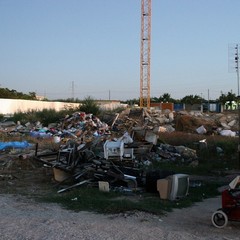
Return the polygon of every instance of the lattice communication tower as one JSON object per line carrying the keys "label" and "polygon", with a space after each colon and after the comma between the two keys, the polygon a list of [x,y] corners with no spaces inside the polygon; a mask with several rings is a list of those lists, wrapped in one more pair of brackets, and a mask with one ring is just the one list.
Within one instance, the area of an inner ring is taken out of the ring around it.
{"label": "lattice communication tower", "polygon": [[143,108],[150,108],[150,63],[151,57],[150,59],[151,47],[151,0],[141,0],[141,44],[140,65],[140,107]]}
{"label": "lattice communication tower", "polygon": [[238,44],[229,44],[228,49],[228,68],[229,72],[236,72],[237,74],[237,85],[238,83],[237,92],[238,97],[240,94],[239,77],[239,59],[240,45]]}

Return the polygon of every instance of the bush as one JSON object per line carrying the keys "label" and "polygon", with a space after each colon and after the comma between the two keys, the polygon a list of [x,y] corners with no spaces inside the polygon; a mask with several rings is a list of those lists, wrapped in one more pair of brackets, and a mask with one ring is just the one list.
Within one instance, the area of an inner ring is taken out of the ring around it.
{"label": "bush", "polygon": [[21,112],[20,111],[15,113],[14,113],[12,117],[9,119],[15,122],[19,121],[23,124],[27,123],[28,122],[35,122],[36,120],[34,116],[35,112],[36,111],[31,111],[25,112],[27,113]]}
{"label": "bush", "polygon": [[100,109],[98,105],[97,104],[94,99],[89,96],[87,97],[83,100],[81,107],[80,105],[80,111],[82,111],[86,113],[92,113],[94,115],[98,115],[100,113]]}
{"label": "bush", "polygon": [[23,124],[30,122],[34,123],[38,121],[42,123],[44,126],[48,126],[49,122],[50,123],[58,122],[68,114],[70,115],[71,114],[74,112],[74,109],[67,110],[57,111],[53,109],[44,109],[41,111],[34,111],[32,110],[25,113],[21,112],[14,113],[12,117],[8,120],[11,120],[15,122],[19,121]]}
{"label": "bush", "polygon": [[4,115],[2,114],[0,114],[0,120],[1,122],[4,118]]}
{"label": "bush", "polygon": [[44,126],[46,126],[50,123],[59,122],[60,119],[64,117],[63,112],[58,112],[53,109],[44,109],[41,111],[39,111],[35,113],[36,119],[41,122]]}

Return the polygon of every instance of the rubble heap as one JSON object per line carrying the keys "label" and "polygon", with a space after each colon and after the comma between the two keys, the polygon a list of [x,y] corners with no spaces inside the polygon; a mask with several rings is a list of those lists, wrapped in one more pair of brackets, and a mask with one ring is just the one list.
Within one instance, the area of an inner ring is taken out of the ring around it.
{"label": "rubble heap", "polygon": [[[149,111],[141,109],[128,109],[109,118],[108,124],[92,114],[87,114],[83,112],[77,112],[45,127],[40,122],[34,123],[27,123],[23,126],[20,122],[16,123],[10,121],[6,121],[0,124],[0,132],[4,134],[13,135],[27,135],[36,139],[47,139],[57,144],[58,150],[45,153],[39,151],[37,143],[35,151],[35,159],[46,165],[52,167],[55,179],[60,182],[64,182],[70,179],[75,181],[74,187],[84,184],[95,186],[101,182],[108,183],[108,187],[125,186],[129,188],[136,188],[144,185],[144,180],[148,166],[157,161],[167,162],[166,161],[179,162],[196,166],[198,157],[195,150],[182,146],[173,146],[166,144],[159,144],[158,139],[160,132],[172,132],[176,130],[187,131],[202,134],[211,134],[220,132],[219,129],[233,131],[238,123],[234,116],[230,118],[220,114],[214,117],[200,113],[188,113],[184,112],[174,113],[168,110],[162,111]],[[0,142],[0,151],[7,151],[8,148],[17,148],[17,145],[29,147],[28,143],[21,143],[13,145]]]}

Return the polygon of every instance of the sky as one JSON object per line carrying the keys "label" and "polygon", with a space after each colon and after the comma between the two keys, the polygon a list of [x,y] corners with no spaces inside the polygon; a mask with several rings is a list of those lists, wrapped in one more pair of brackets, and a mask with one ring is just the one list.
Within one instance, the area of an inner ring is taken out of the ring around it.
{"label": "sky", "polygon": [[[83,99],[89,96],[95,99],[127,100],[140,97],[140,54],[141,32],[141,0],[0,0],[0,87],[16,90],[25,93],[34,92],[49,99],[59,99],[74,98]],[[230,91],[238,95],[238,84],[237,75],[233,65],[234,47],[240,43],[240,33],[239,29],[240,19],[240,0],[152,0],[151,57],[151,72],[150,89],[151,97],[159,97],[167,92],[173,99],[180,99],[188,95],[197,95],[207,99],[213,100]]]}

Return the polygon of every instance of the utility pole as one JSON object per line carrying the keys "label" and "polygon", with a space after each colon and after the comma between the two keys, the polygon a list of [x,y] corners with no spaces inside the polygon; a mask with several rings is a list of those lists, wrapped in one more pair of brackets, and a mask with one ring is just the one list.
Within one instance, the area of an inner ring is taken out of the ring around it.
{"label": "utility pole", "polygon": [[237,78],[238,94],[237,98],[238,114],[238,124],[239,122],[238,127],[238,157],[239,159],[238,166],[240,170],[240,102],[239,85],[239,46],[240,45],[236,44],[235,49],[234,62],[235,60],[235,69],[237,74]]}
{"label": "utility pole", "polygon": [[210,110],[210,99],[209,88],[208,91],[208,113]]}
{"label": "utility pole", "polygon": [[237,75],[238,92],[238,97],[240,96],[239,91],[239,46],[240,45],[236,44],[235,49],[235,58],[234,56],[235,63],[235,67]]}
{"label": "utility pole", "polygon": [[74,102],[74,91],[75,93],[74,88],[74,81],[72,81],[72,99]]}
{"label": "utility pole", "polygon": [[240,98],[239,73],[239,44],[232,44],[230,45],[229,46],[228,52],[229,62],[229,72],[236,72],[237,76],[237,102],[238,120],[238,166],[240,170]]}
{"label": "utility pole", "polygon": [[151,57],[150,59],[151,47],[151,0],[141,0],[141,44],[140,65],[140,107],[150,109],[150,63]]}

